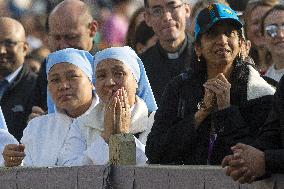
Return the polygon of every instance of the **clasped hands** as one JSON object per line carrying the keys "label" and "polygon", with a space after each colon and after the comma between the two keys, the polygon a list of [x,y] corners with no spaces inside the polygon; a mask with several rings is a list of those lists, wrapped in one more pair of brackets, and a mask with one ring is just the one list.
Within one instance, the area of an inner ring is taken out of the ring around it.
{"label": "clasped hands", "polygon": [[203,85],[205,89],[205,93],[203,99],[203,107],[199,110],[196,112],[195,117],[196,126],[198,127],[203,120],[215,109],[221,110],[229,107],[230,105],[230,93],[231,85],[222,72],[215,77],[206,81]]}
{"label": "clasped hands", "polygon": [[226,175],[231,177],[234,181],[237,181],[243,184],[244,183],[252,183],[255,179],[255,178],[263,176],[265,173],[265,159],[264,152],[261,151],[251,146],[245,144],[239,143],[238,144],[232,147],[233,154],[225,157],[222,162],[222,167],[226,169],[225,170]]}
{"label": "clasped hands", "polygon": [[127,93],[123,86],[122,88],[117,90],[112,96],[112,94],[111,90],[109,93],[109,97],[110,95],[109,101],[105,104],[104,119],[104,130],[101,135],[108,144],[109,138],[112,134],[129,133],[129,129],[131,121],[131,112],[127,94]]}
{"label": "clasped hands", "polygon": [[230,106],[230,93],[231,85],[222,72],[214,78],[208,80],[204,83],[205,93],[203,101],[204,101],[205,106],[210,108],[213,106],[215,106],[220,110],[224,109]]}

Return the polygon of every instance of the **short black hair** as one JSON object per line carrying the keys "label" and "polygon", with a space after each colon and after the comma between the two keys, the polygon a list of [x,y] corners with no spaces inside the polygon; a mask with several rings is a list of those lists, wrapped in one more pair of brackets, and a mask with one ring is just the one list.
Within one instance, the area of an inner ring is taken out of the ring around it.
{"label": "short black hair", "polygon": [[155,34],[151,27],[148,26],[145,21],[142,21],[137,27],[136,31],[135,32],[135,44],[139,43],[143,43],[141,44],[146,45],[147,41],[152,38]]}

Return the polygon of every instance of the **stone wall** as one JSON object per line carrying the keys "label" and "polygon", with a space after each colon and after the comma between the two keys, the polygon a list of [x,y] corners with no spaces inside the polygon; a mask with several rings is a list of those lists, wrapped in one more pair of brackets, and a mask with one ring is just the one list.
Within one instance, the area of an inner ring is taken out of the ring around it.
{"label": "stone wall", "polygon": [[223,170],[219,167],[211,166],[164,166],[152,165],[143,167],[135,166],[93,166],[71,167],[45,168],[4,168],[0,169],[0,189],[51,189],[55,188],[62,189],[89,189],[87,188],[98,189],[110,188],[117,189],[231,189],[284,189],[284,175],[274,175],[270,178],[265,180],[256,182],[250,185],[240,185],[232,180],[224,174]]}

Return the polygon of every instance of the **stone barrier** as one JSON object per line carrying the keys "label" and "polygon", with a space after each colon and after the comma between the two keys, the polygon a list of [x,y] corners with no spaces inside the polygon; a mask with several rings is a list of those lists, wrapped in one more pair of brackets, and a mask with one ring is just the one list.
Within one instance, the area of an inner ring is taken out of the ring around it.
{"label": "stone barrier", "polygon": [[231,180],[230,177],[225,176],[223,170],[218,166],[171,166],[150,165],[146,166],[92,166],[70,167],[40,168],[0,168],[0,189],[84,189],[153,189],[235,189],[284,189],[284,175],[274,175],[270,178],[262,181],[258,181],[251,184],[241,185]]}

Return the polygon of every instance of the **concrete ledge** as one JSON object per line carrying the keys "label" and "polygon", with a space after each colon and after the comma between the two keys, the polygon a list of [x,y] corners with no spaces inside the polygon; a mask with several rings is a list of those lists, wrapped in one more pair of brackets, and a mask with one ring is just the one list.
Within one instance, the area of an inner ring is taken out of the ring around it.
{"label": "concrete ledge", "polygon": [[119,189],[203,189],[284,189],[284,175],[273,175],[271,178],[248,185],[241,185],[231,180],[229,177],[225,176],[223,171],[220,167],[214,166],[170,166],[151,165],[147,166],[93,166],[71,167],[41,168],[0,168],[0,189],[51,189],[55,188],[64,189],[85,189],[89,188],[100,189],[108,188]]}

